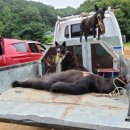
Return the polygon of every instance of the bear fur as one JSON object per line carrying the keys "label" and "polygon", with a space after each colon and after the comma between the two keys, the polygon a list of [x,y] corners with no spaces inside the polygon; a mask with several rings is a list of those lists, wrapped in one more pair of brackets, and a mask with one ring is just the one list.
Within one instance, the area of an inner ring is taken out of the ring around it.
{"label": "bear fur", "polygon": [[[42,90],[45,90],[58,93],[63,93],[75,95],[79,95],[92,92],[99,93],[108,93],[112,92],[115,88],[114,84],[112,79],[107,79],[89,72],[76,70],[70,70],[61,72],[46,74],[46,75],[37,79],[35,79],[24,81],[15,81],[12,83],[12,87],[17,87],[30,88]],[[116,80],[116,85],[119,86],[125,87],[125,85],[121,82],[118,80]]]}

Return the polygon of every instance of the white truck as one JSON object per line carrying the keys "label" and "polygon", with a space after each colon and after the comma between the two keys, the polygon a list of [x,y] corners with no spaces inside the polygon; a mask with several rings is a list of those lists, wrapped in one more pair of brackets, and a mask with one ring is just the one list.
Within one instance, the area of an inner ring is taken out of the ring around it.
{"label": "white truck", "polygon": [[[93,93],[76,96],[69,95],[63,94],[56,94],[44,91],[35,90],[31,89],[17,88],[11,88],[11,82],[15,80],[24,80],[32,78],[35,78],[39,75],[44,75],[47,70],[44,60],[49,56],[54,48],[54,46],[48,46],[44,53],[44,57],[40,61],[21,64],[5,67],[0,67],[0,89],[1,93],[0,98],[0,121],[5,122],[25,125],[36,126],[51,128],[59,130],[84,130],[88,129],[107,130],[130,130],[130,123],[125,121],[127,114],[130,115],[130,112],[128,112],[129,101],[126,95],[121,96],[116,100],[107,96],[103,96],[102,94],[97,94]],[[61,18],[59,17],[57,21],[55,26],[54,41],[61,42],[66,41],[68,50],[70,50],[76,55],[79,60],[88,70],[98,74],[99,69],[108,69],[108,68],[121,70],[126,77],[129,82],[130,68],[129,70],[130,61],[123,56],[123,43],[121,34],[119,26],[117,21],[113,12],[109,9],[105,14],[105,18],[104,21],[106,29],[105,34],[101,36],[101,40],[97,41],[93,41],[93,36],[88,36],[88,42],[85,42],[85,39],[81,44],[79,39],[80,31],[80,23],[82,19],[93,14],[94,13],[84,14],[78,15]]]}
{"label": "white truck", "polygon": [[[98,59],[100,60],[100,67],[104,68],[105,67],[111,68],[110,67],[110,66],[116,68],[117,68],[117,63],[115,63],[118,57],[117,54],[118,55],[123,54],[123,44],[121,32],[116,18],[113,12],[112,13],[110,9],[106,11],[105,16],[104,22],[105,26],[105,34],[101,36],[101,40],[96,42],[93,41],[93,33],[89,33],[91,34],[88,38],[88,42],[85,41],[85,40],[81,43],[79,42],[80,32],[80,24],[83,19],[92,15],[93,15],[93,12],[87,14],[83,13],[80,15],[73,16],[61,18],[59,17],[55,27],[54,40],[59,42],[60,41],[66,41],[68,46],[77,46],[78,48],[82,48],[83,65],[91,71],[93,71],[95,68],[96,66],[95,59],[98,65],[99,63]],[[101,67],[102,62],[103,64],[105,59],[106,62],[108,59],[108,62],[102,66]],[[98,57],[99,55],[102,60]],[[110,58],[109,56],[111,56],[111,59]],[[112,60],[114,61],[110,61],[110,60]],[[108,54],[105,53],[110,53]]]}

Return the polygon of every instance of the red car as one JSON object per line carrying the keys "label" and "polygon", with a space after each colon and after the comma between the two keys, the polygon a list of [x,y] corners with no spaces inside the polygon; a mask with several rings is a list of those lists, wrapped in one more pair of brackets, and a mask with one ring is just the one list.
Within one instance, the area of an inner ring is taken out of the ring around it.
{"label": "red car", "polygon": [[44,50],[40,47],[43,46],[38,42],[34,41],[22,40],[15,39],[1,38],[0,41],[0,66],[4,66],[16,64],[26,62],[32,61],[39,60],[42,55],[43,55],[42,50]]}

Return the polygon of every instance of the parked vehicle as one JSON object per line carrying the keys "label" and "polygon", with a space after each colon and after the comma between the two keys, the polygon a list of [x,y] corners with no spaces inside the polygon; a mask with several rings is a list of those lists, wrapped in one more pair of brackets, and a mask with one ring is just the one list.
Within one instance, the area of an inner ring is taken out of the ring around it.
{"label": "parked vehicle", "polygon": [[34,41],[22,40],[15,39],[1,38],[0,45],[0,66],[5,66],[15,64],[26,62],[32,61],[39,60],[42,55],[43,55],[42,51],[42,47],[41,47],[42,45],[38,42]]}
{"label": "parked vehicle", "polygon": [[[45,91],[35,90],[31,89],[17,88],[12,88],[11,83],[15,80],[19,80],[23,81],[29,79],[36,78],[45,74],[48,69],[46,63],[46,58],[51,58],[55,48],[54,49],[54,45],[48,47],[44,53],[43,58],[44,59],[40,58],[39,62],[31,62],[13,66],[3,67],[0,68],[0,122],[4,122],[8,123],[19,124],[26,125],[42,127],[41,129],[48,127],[49,129],[66,130],[86,130],[90,129],[99,130],[107,130],[105,129],[114,130],[130,130],[130,123],[125,121],[128,112],[128,120],[130,119],[130,106],[128,111],[128,106],[130,102],[125,94],[115,100],[113,98],[109,98],[110,95],[105,95],[92,93],[76,96],[72,95],[60,94],[49,93]],[[107,10],[105,16],[106,16],[105,20],[106,30],[105,34],[101,36],[101,40],[97,41],[93,41],[93,37],[88,35],[88,43],[83,39],[83,43],[80,43],[79,34],[79,25],[83,16],[77,15],[67,17],[59,18],[55,26],[54,41],[61,42],[66,41],[67,45],[67,50],[69,50],[76,55],[78,60],[91,72],[98,73],[104,73],[109,67],[109,72],[114,69],[122,70],[122,74],[126,76],[128,81],[130,81],[130,60],[124,57],[123,56],[123,43],[121,38],[121,34],[119,26],[113,12]],[[21,55],[20,59],[27,58],[26,54],[30,52],[32,54],[30,47],[32,43],[31,42],[25,43],[27,42],[21,40],[11,41],[12,40],[2,39],[0,53],[2,57],[7,58],[6,62],[10,60],[15,61],[15,55],[10,55],[9,48]],[[27,47],[27,49],[14,43],[22,43],[24,42]],[[35,58],[31,54],[30,59],[28,55],[28,61]],[[6,50],[4,50],[7,43],[9,44]],[[91,17],[91,13],[86,15]],[[33,53],[37,52],[35,49]],[[16,60],[17,62],[18,60],[17,55]],[[11,42],[10,44],[7,42]],[[128,92],[130,93],[130,89]]]}
{"label": "parked vehicle", "polygon": [[[82,55],[82,60],[84,67],[85,67],[90,71],[97,72],[98,68],[114,68],[118,69],[118,55],[122,55],[123,53],[123,42],[121,33],[118,22],[115,16],[113,11],[109,8],[105,12],[105,17],[104,22],[105,28],[105,32],[100,38],[100,42],[96,41],[93,41],[93,32],[90,32],[89,36],[88,37],[88,41],[86,42],[84,38],[82,43],[80,43],[80,24],[83,19],[87,17],[91,17],[94,13],[94,12],[87,13],[83,13],[79,15],[70,16],[66,17],[58,17],[58,19],[55,26],[54,40],[58,42],[59,43],[65,41],[68,47],[76,46],[73,48],[76,48],[74,52],[79,54],[79,50],[81,50],[80,55]],[[98,30],[96,30],[97,32],[98,34]],[[72,49],[71,52],[73,49],[72,47]],[[113,53],[118,53],[116,54]],[[78,53],[77,51],[78,49]]]}

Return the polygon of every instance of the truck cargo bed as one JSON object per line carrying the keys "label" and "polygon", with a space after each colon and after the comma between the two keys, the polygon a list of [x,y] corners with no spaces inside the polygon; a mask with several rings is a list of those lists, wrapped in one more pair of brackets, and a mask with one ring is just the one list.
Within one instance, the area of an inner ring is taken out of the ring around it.
{"label": "truck cargo bed", "polygon": [[0,96],[0,121],[19,124],[36,126],[53,128],[58,129],[77,129],[75,130],[82,129],[96,129],[105,130],[110,129],[114,130],[127,129],[125,130],[130,129],[130,124],[129,122],[125,122],[125,119],[127,115],[128,107],[128,101],[126,95],[122,96],[121,96],[116,100],[106,95],[91,93],[92,94],[87,94],[76,96],[64,94],[57,94],[44,91],[29,89],[17,88],[13,88],[3,92]]}

